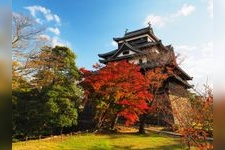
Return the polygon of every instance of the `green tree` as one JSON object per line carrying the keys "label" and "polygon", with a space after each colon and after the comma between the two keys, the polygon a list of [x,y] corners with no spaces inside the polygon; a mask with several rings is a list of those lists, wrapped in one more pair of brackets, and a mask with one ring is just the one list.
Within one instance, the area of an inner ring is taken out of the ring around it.
{"label": "green tree", "polygon": [[47,125],[56,128],[60,128],[62,133],[64,127],[68,127],[77,124],[78,111],[80,102],[82,97],[82,89],[76,84],[79,79],[79,73],[74,60],[75,60],[76,56],[69,48],[65,47],[56,46],[55,48],[43,47],[40,53],[32,59],[28,64],[29,68],[35,72],[33,76],[33,80],[30,82],[34,85],[41,91],[43,99],[47,99],[45,106],[45,112],[48,119]]}
{"label": "green tree", "polygon": [[47,47],[43,47],[38,54],[30,58],[26,65],[26,76],[20,74],[18,70],[19,64],[15,62],[13,64],[13,78],[12,87],[13,91],[12,95],[13,109],[13,137],[22,138],[30,136],[47,135],[54,133],[52,132],[60,129],[62,133],[64,127],[70,127],[77,124],[78,111],[83,93],[81,88],[78,86],[79,74],[75,61],[76,56],[69,48],[56,46],[55,48]]}
{"label": "green tree", "polygon": [[38,89],[28,89],[24,90],[18,90],[13,91],[13,137],[18,138],[26,138],[30,136],[36,136],[44,134],[46,134],[43,129],[44,129],[45,122],[47,121],[44,115],[44,109],[43,104],[44,104],[46,100],[39,97],[40,95],[39,91],[36,90]]}

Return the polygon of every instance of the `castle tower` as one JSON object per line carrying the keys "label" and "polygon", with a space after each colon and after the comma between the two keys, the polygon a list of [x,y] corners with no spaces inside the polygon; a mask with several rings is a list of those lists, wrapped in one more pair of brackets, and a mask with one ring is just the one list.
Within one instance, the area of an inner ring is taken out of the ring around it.
{"label": "castle tower", "polygon": [[[159,67],[170,66],[173,70],[173,75],[168,78],[165,82],[165,84],[161,91],[159,91],[157,96],[158,98],[156,101],[157,105],[163,105],[166,107],[162,107],[162,110],[155,110],[155,114],[151,114],[151,123],[158,124],[167,124],[164,122],[168,122],[168,117],[171,123],[180,125],[179,118],[183,117],[187,117],[188,108],[191,107],[189,102],[187,98],[188,94],[188,89],[193,87],[187,82],[192,79],[177,63],[173,47],[170,45],[165,46],[162,42],[154,33],[152,28],[150,24],[145,28],[129,32],[125,32],[124,36],[115,38],[112,39],[118,44],[118,48],[102,54],[98,54],[101,63],[106,64],[109,62],[119,61],[122,60],[126,60],[131,63],[134,63],[140,66],[143,72]],[[166,111],[171,110],[170,113]]]}

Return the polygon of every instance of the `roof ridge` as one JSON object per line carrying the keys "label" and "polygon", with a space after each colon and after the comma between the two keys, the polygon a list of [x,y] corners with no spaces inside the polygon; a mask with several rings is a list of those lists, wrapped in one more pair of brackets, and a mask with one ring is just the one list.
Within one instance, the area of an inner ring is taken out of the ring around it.
{"label": "roof ridge", "polygon": [[136,30],[129,32],[125,33],[125,36],[130,34],[144,30],[149,29],[149,27],[145,27],[147,28],[144,28]]}

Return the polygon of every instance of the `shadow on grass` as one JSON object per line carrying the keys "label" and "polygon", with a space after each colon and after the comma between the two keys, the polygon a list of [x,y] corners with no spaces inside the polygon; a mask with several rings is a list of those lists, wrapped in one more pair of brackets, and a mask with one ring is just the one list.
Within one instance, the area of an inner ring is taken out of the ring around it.
{"label": "shadow on grass", "polygon": [[102,134],[100,135],[105,135],[109,136],[110,139],[116,139],[128,136],[141,137],[153,137],[151,138],[158,137],[174,137],[172,136],[166,135],[158,133],[150,132],[145,134],[141,134],[137,132],[134,132],[130,133],[120,133],[106,134]]}
{"label": "shadow on grass", "polygon": [[131,150],[132,146],[115,146],[108,148],[110,147],[103,147],[99,146],[101,147],[97,146],[94,146],[91,148],[87,150]]}
{"label": "shadow on grass", "polygon": [[153,147],[146,148],[142,149],[144,148],[140,149],[136,149],[131,146],[115,146],[114,145],[113,150],[132,150],[130,149],[135,150],[171,150],[178,149],[176,150],[180,149],[178,150],[183,149],[185,148],[180,145],[175,144],[177,145],[172,145],[160,146],[152,148]]}
{"label": "shadow on grass", "polygon": [[107,135],[109,139],[115,140],[113,139],[115,139],[119,140],[125,138],[131,138],[131,139],[127,144],[123,145],[116,144],[110,145],[113,143],[99,143],[96,145],[92,146],[89,150],[178,150],[185,149],[185,147],[178,143],[176,144],[173,143],[169,144],[155,146],[151,145],[145,147],[147,148],[137,148],[137,144],[136,146],[133,142],[132,144],[132,137],[149,137],[153,138],[164,137],[170,137],[166,135],[163,135],[155,133],[140,134],[138,133],[115,133],[113,134],[101,134],[103,135]]}
{"label": "shadow on grass", "polygon": [[153,147],[145,148],[136,149],[132,146],[121,146],[115,145],[111,147],[103,147],[103,145],[96,145],[89,149],[90,150],[178,150],[185,149],[185,147],[177,144],[176,145],[172,145],[160,146],[152,148]]}

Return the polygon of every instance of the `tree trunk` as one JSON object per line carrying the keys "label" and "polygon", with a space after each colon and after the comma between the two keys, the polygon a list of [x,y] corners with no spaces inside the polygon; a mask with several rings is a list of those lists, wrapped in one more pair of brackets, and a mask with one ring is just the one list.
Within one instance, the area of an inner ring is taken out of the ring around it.
{"label": "tree trunk", "polygon": [[25,145],[27,145],[27,142],[29,137],[26,135],[25,138]]}
{"label": "tree trunk", "polygon": [[109,109],[112,102],[110,102],[105,110],[100,114],[96,128],[99,129],[101,128],[103,123],[105,120],[108,110]]}
{"label": "tree trunk", "polygon": [[60,131],[61,138],[61,142],[63,139],[63,134],[62,136],[63,130],[63,126]]}
{"label": "tree trunk", "polygon": [[189,140],[187,144],[187,149],[185,150],[190,150],[191,147],[190,142]]}
{"label": "tree trunk", "polygon": [[144,126],[145,127],[146,114],[144,114],[140,116],[140,120],[139,129],[139,133],[141,134],[145,134],[146,133],[145,130]]}
{"label": "tree trunk", "polygon": [[111,124],[111,130],[114,130],[115,129],[115,125],[117,122],[118,118],[118,114],[116,114]]}
{"label": "tree trunk", "polygon": [[101,115],[96,126],[97,130],[101,128],[103,123],[105,119],[105,113],[101,114]]}

